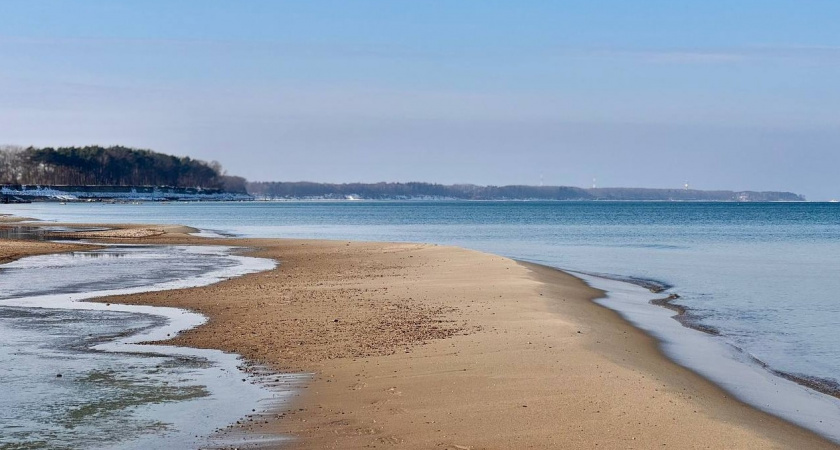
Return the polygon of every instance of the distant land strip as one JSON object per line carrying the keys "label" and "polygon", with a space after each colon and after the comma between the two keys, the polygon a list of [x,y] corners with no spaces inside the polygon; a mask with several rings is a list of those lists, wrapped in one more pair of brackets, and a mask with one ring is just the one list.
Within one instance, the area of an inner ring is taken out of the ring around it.
{"label": "distant land strip", "polygon": [[467,184],[447,185],[419,182],[397,183],[355,183],[337,184],[306,182],[247,182],[246,187],[249,194],[259,199],[313,199],[388,200],[446,199],[459,200],[554,200],[577,201],[698,201],[743,202],[795,202],[806,201],[803,196],[789,192],[772,192],[678,189],[628,188],[584,188],[564,186],[530,186],[526,185],[482,186]]}
{"label": "distant land strip", "polygon": [[584,188],[565,186],[529,186],[525,185],[483,186],[468,184],[445,185],[422,182],[347,183],[343,184],[308,182],[250,182],[241,177],[227,174],[219,163],[169,155],[148,150],[119,146],[102,147],[94,145],[82,147],[28,147],[0,146],[0,203],[15,203],[37,201],[178,201],[309,200],[488,200],[623,201],[707,201],[730,202],[805,202],[804,196],[789,192],[771,192],[680,189],[618,188]]}
{"label": "distant land strip", "polygon": [[16,203],[38,201],[237,201],[264,200],[425,200],[548,201],[686,201],[737,202],[805,202],[804,196],[789,192],[711,191],[688,189],[605,188],[584,188],[561,186],[531,186],[517,185],[503,186],[443,185],[427,183],[412,183],[334,184],[303,182],[247,182],[247,192],[232,192],[221,189],[191,188],[178,188],[169,186],[13,185],[0,185],[0,203]]}

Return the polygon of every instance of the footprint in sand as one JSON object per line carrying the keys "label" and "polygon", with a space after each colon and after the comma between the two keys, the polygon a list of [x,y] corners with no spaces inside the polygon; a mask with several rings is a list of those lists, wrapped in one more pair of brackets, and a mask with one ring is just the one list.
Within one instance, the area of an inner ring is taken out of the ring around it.
{"label": "footprint in sand", "polygon": [[390,394],[400,396],[402,395],[402,392],[398,390],[397,389],[396,387],[392,387],[385,390]]}

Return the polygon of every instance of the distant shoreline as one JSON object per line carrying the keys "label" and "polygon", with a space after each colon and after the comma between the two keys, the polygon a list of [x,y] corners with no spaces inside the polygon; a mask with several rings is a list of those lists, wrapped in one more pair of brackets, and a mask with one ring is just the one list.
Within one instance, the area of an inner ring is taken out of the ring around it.
{"label": "distant shoreline", "polygon": [[0,185],[0,203],[27,203],[35,201],[68,202],[97,202],[120,201],[240,201],[253,200],[253,196],[247,194],[226,192],[219,189],[186,188],[165,186],[86,186],[20,185]]}
{"label": "distant shoreline", "polygon": [[208,189],[166,186],[50,185],[0,185],[0,203],[20,203],[34,201],[230,201],[273,200],[313,201],[328,200],[367,201],[594,201],[658,201],[681,202],[802,202],[807,200],[802,196],[791,192],[723,191],[710,191],[687,189],[613,188],[592,188],[588,189],[565,186],[517,186],[440,185],[427,183],[383,183],[367,184],[361,183],[341,184],[287,182],[247,183],[247,192],[230,192],[219,189]]}
{"label": "distant shoreline", "polygon": [[414,199],[419,198],[461,200],[571,200],[575,201],[594,200],[661,201],[805,201],[803,196],[790,192],[766,191],[697,190],[687,187],[680,189],[642,188],[582,188],[570,186],[531,186],[527,185],[483,186],[468,184],[445,185],[421,182],[397,183],[347,183],[341,184],[306,182],[248,182],[246,186],[248,193],[258,198],[304,198],[362,200],[391,199]]}

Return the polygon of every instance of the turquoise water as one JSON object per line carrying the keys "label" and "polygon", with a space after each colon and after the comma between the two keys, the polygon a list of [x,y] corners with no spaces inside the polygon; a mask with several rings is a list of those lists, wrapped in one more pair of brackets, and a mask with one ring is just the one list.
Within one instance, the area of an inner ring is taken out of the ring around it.
{"label": "turquoise water", "polygon": [[409,202],[363,202],[257,203],[124,204],[42,204],[2,206],[4,212],[50,220],[75,222],[172,223],[246,236],[430,242],[463,246],[582,272],[658,280],[682,297],[677,302],[690,308],[693,321],[716,332],[725,341],[767,364],[771,369],[813,380],[828,391],[840,381],[840,212],[840,204],[818,203],[721,203]]}

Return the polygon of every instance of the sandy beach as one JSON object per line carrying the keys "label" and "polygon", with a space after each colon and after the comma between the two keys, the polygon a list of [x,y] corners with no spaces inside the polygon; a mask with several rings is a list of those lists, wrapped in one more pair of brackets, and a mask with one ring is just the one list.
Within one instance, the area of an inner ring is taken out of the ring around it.
{"label": "sandy beach", "polygon": [[[126,227],[129,231],[89,237],[156,243],[193,243],[247,246],[247,254],[279,260],[278,269],[233,279],[208,287],[107,298],[103,302],[175,306],[197,311],[211,318],[208,324],[173,338],[172,344],[227,350],[282,372],[312,373],[312,379],[288,409],[281,411],[268,423],[243,427],[254,433],[285,433],[295,437],[292,448],[434,448],[451,449],[560,448],[838,448],[817,435],[745,405],[702,378],[664,358],[653,339],[628,324],[614,312],[591,302],[602,294],[564,272],[469,250],[434,245],[261,239],[207,239],[188,236],[189,229],[173,227]],[[19,242],[12,246],[5,241],[0,257],[13,258],[30,252],[69,251],[60,244]]]}

